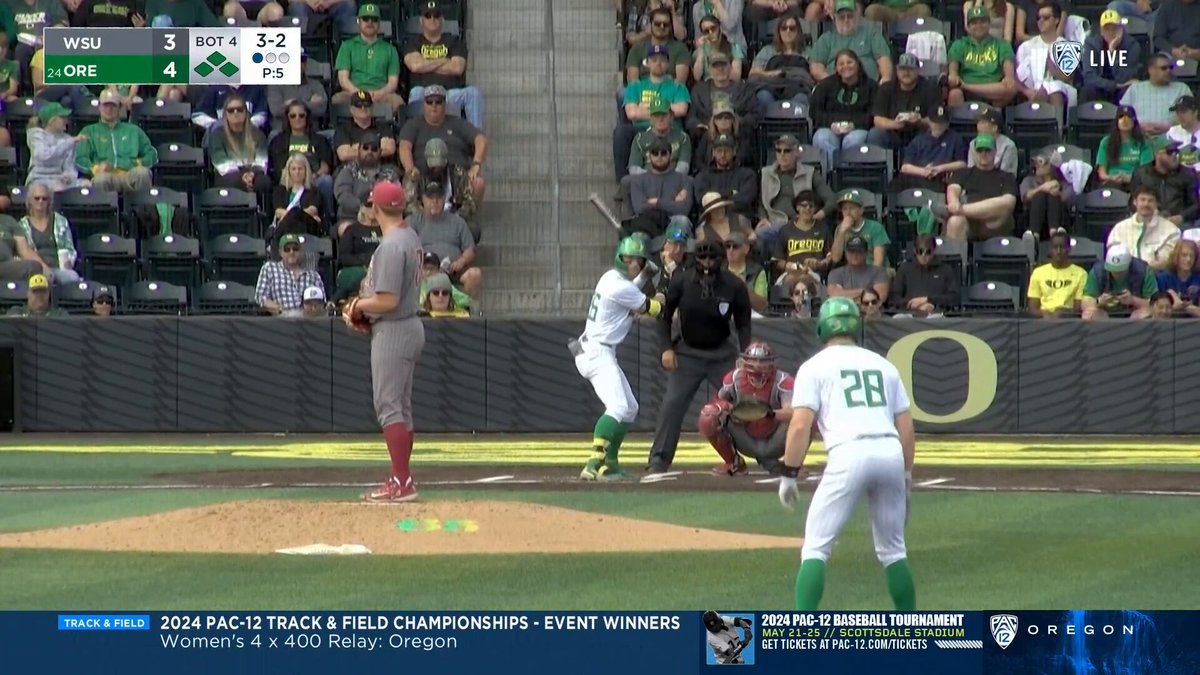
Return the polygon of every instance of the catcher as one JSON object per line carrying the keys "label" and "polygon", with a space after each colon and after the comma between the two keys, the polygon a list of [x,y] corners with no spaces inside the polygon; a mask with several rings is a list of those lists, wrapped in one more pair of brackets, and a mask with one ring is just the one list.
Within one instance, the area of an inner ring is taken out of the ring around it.
{"label": "catcher", "polygon": [[712,470],[715,475],[734,475],[748,471],[743,455],[751,457],[769,473],[777,475],[785,447],[787,429],[792,413],[791,403],[794,382],[792,377],[776,368],[774,351],[766,341],[754,340],[742,353],[735,369],[724,376],[722,386],[712,401],[701,409],[698,425],[699,430],[725,462]]}
{"label": "catcher", "polygon": [[[707,633],[707,641],[718,663],[723,664],[743,664],[741,653],[753,639],[752,622],[748,619],[737,617],[725,617],[712,610],[708,610],[703,615],[702,620]],[[745,631],[744,637],[739,635],[739,628]]]}

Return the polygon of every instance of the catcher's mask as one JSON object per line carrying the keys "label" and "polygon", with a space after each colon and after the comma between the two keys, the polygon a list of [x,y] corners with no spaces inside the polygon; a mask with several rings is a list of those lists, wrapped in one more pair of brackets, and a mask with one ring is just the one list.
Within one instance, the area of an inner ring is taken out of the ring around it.
{"label": "catcher's mask", "polygon": [[724,629],[724,624],[717,612],[709,610],[703,613],[703,623],[705,627],[709,632],[716,633]]}
{"label": "catcher's mask", "polygon": [[739,366],[746,374],[752,386],[760,388],[766,385],[774,376],[776,371],[775,356],[769,343],[761,340],[755,340],[748,345],[741,355]]}

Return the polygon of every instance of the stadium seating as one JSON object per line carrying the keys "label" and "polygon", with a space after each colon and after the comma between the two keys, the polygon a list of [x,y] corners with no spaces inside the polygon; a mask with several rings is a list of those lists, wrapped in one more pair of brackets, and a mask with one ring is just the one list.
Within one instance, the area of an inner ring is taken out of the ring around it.
{"label": "stadium seating", "polygon": [[1109,133],[1116,117],[1117,109],[1115,104],[1105,101],[1096,101],[1081,104],[1072,109],[1070,125],[1070,138],[1073,143],[1083,147],[1092,148],[1096,147],[1101,139]]}
{"label": "stadium seating", "polygon": [[1062,140],[1062,110],[1046,103],[1026,102],[1006,109],[1006,119],[1010,135],[1018,148],[1027,151],[1058,143]]}
{"label": "stadium seating", "polygon": [[0,283],[0,313],[6,312],[13,307],[17,306],[21,306],[26,303],[27,289],[27,283],[23,281],[9,281]]}
{"label": "stadium seating", "polygon": [[192,110],[188,103],[157,100],[147,100],[135,107],[133,121],[146,132],[152,143],[156,145],[167,143],[189,144],[194,141],[195,127],[191,121]]}
{"label": "stadium seating", "polygon": [[854,187],[859,187],[878,193],[885,193],[892,177],[893,157],[890,151],[874,145],[866,144],[842,150],[834,168],[832,186],[836,191]]}
{"label": "stadium seating", "polygon": [[1035,252],[1031,244],[1024,239],[1016,237],[994,237],[974,244],[972,263],[974,270],[974,278],[978,281],[1003,281],[1020,290],[1023,297],[1034,259]]}
{"label": "stadium seating", "polygon": [[146,280],[164,281],[172,284],[191,288],[199,285],[202,278],[202,265],[199,242],[186,236],[170,234],[157,236],[144,240],[142,244],[142,257]]}
{"label": "stadium seating", "polygon": [[227,188],[210,188],[201,193],[196,205],[201,239],[206,241],[225,234],[236,234],[260,237],[262,233],[258,215],[257,201],[253,193]]}
{"label": "stadium seating", "polygon": [[[1069,254],[1070,261],[1086,270],[1104,255],[1104,243],[1081,236],[1070,236],[1070,242],[1071,248]],[[1050,242],[1040,242],[1038,259],[1042,262],[1049,262]]]}
{"label": "stadium seating", "polygon": [[1088,192],[1080,196],[1076,201],[1077,227],[1078,233],[1087,238],[1099,241],[1106,241],[1108,232],[1112,225],[1129,215],[1130,194],[1109,187]]}
{"label": "stadium seating", "polygon": [[118,194],[89,187],[66,189],[57,193],[54,199],[54,208],[68,220],[77,239],[82,240],[87,239],[94,234],[102,233],[125,234],[121,225]]}
{"label": "stadium seating", "polygon": [[194,314],[215,314],[228,315],[232,314],[249,315],[256,315],[261,312],[255,299],[255,290],[253,286],[249,286],[230,281],[207,281],[196,290]]}
{"label": "stadium seating", "polygon": [[91,235],[84,240],[81,253],[84,267],[83,276],[87,279],[127,289],[138,280],[137,240],[122,237],[116,234],[104,233],[97,233]]}
{"label": "stadium seating", "polygon": [[209,266],[208,280],[227,280],[251,286],[255,286],[262,264],[267,260],[266,243],[261,239],[240,234],[224,234],[209,240],[205,248],[205,253]]}
{"label": "stadium seating", "polygon": [[1018,289],[1006,283],[993,281],[984,281],[972,285],[964,289],[962,307],[964,314],[979,316],[1002,316],[1015,314],[1020,307],[1021,297]]}
{"label": "stadium seating", "polygon": [[142,281],[133,285],[127,292],[121,308],[127,313],[140,314],[150,314],[183,315],[187,313],[188,305],[188,288],[157,281]]}
{"label": "stadium seating", "polygon": [[53,299],[54,305],[72,315],[89,315],[93,313],[92,306],[92,299],[98,292],[102,291],[112,294],[119,307],[121,295],[119,288],[94,281],[85,280],[76,283],[60,285],[55,291]]}
{"label": "stadium seating", "polygon": [[207,177],[204,151],[186,144],[174,143],[166,143],[156,147],[158,154],[158,162],[153,169],[156,184],[192,195],[202,192],[207,186]]}

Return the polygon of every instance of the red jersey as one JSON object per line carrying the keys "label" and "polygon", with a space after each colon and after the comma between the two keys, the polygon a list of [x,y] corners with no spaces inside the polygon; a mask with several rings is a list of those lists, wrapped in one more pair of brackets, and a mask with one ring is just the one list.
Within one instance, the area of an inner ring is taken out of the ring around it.
{"label": "red jersey", "polygon": [[[741,369],[735,369],[724,376],[721,388],[715,398],[735,405],[739,400],[750,399],[766,402],[774,411],[791,405],[794,383],[794,377],[779,369],[760,387],[755,387],[750,380],[748,373]],[[747,432],[754,438],[769,438],[776,430],[781,422],[774,418],[764,418],[745,424]]]}

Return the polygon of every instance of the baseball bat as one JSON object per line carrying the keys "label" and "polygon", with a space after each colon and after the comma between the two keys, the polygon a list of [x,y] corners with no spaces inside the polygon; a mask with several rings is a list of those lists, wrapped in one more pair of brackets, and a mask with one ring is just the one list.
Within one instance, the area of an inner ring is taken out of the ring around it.
{"label": "baseball bat", "polygon": [[598,194],[594,192],[589,195],[589,201],[609,224],[619,231],[622,229],[621,223],[612,212],[608,206]]}

